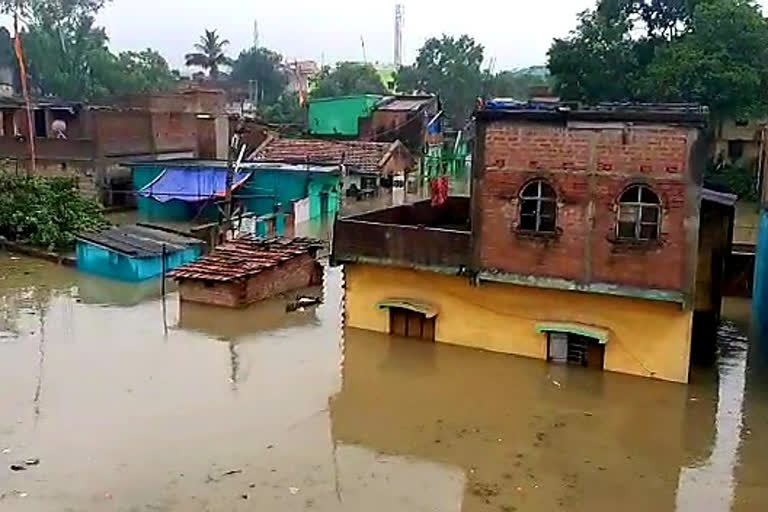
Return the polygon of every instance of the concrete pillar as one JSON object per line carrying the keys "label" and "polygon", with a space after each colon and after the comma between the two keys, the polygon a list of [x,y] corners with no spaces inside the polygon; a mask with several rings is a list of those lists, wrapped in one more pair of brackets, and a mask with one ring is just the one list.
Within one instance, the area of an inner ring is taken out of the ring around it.
{"label": "concrete pillar", "polygon": [[215,128],[216,152],[216,159],[225,160],[228,158],[229,144],[229,119],[227,115],[220,115],[215,117],[215,122],[214,120]]}

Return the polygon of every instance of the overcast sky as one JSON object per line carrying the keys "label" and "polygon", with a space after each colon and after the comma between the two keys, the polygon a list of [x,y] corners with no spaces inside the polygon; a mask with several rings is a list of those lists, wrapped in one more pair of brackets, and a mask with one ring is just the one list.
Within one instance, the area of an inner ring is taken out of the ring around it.
{"label": "overcast sky", "polygon": [[[361,35],[364,39],[368,61],[393,62],[395,1],[380,0],[114,0],[100,15],[97,21],[106,27],[114,50],[153,48],[160,50],[174,67],[183,66],[183,58],[205,28],[216,29],[231,42],[230,52],[232,57],[253,43],[253,20],[258,20],[261,45],[277,50],[289,59],[313,59],[327,64],[341,60],[363,60]],[[545,63],[547,50],[553,37],[566,35],[575,25],[577,13],[595,4],[593,0],[473,0],[460,2],[448,0],[401,0],[405,10],[404,63],[412,62],[426,38],[443,33],[454,35],[469,34],[486,47],[486,59],[496,58],[496,69],[513,68]]]}

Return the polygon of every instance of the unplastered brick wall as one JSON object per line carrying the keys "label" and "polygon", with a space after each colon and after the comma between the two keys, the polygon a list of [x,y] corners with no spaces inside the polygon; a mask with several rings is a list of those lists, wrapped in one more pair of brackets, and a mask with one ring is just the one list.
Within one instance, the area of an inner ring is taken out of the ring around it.
{"label": "unplastered brick wall", "polygon": [[315,259],[309,253],[295,258],[275,267],[262,272],[249,279],[246,292],[247,302],[253,303],[288,291],[311,286],[318,282],[320,269]]}
{"label": "unplastered brick wall", "polygon": [[[570,126],[520,121],[503,120],[486,123],[480,154],[484,156],[483,166],[476,183],[475,197],[476,217],[480,225],[479,250],[480,266],[485,269],[528,275],[563,278],[585,283],[596,282],[647,288],[682,290],[687,286],[687,273],[694,271],[685,263],[689,248],[686,235],[686,219],[692,209],[686,194],[695,174],[690,167],[698,129],[685,126],[659,125],[604,124],[594,123]],[[659,196],[662,203],[661,238],[658,244],[631,246],[616,241],[617,202],[622,192],[632,184],[648,184]],[[557,192],[557,234],[546,237],[529,236],[519,231],[519,198],[522,186],[537,178],[545,179]]]}
{"label": "unplastered brick wall", "polygon": [[244,296],[245,284],[241,281],[221,283],[213,282],[207,282],[195,280],[182,280],[179,284],[180,297],[182,301],[194,302],[212,305],[235,308],[244,304]]}

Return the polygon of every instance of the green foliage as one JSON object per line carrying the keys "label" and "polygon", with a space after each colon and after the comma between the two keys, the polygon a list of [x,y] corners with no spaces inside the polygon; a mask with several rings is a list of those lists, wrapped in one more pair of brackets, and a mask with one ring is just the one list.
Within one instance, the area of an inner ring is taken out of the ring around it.
{"label": "green foliage", "polygon": [[[171,87],[177,78],[161,55],[150,49],[140,52],[124,52],[119,55],[112,54],[107,47],[108,39],[105,30],[94,25],[95,14],[106,3],[102,0],[32,0],[25,3],[21,17],[26,25],[22,38],[30,83],[34,91],[41,95],[54,96],[67,100],[86,101],[114,94],[135,93],[161,91]],[[17,65],[9,34],[0,32],[0,59],[4,59],[9,51],[10,64],[16,69]],[[7,11],[11,5],[6,1],[2,6]]]}
{"label": "green foliage", "polygon": [[704,179],[705,186],[714,190],[736,194],[742,200],[754,202],[759,201],[754,170],[745,167],[735,166],[711,165],[706,171]]}
{"label": "green foliage", "polygon": [[555,40],[549,52],[549,68],[555,79],[555,90],[563,99],[578,99],[590,102],[597,101],[615,101],[627,99],[631,96],[632,73],[638,68],[638,57],[635,45],[628,35],[631,25],[625,15],[617,13],[618,9],[598,9],[594,11],[587,11],[579,14],[579,25],[569,38]]}
{"label": "green foliage", "polygon": [[80,196],[75,180],[64,178],[51,178],[18,176],[0,171],[0,234],[10,240],[28,243],[39,247],[53,249],[67,249],[73,247],[77,233],[106,227],[107,223],[96,203]]}
{"label": "green foliage", "polygon": [[514,71],[502,71],[496,74],[486,73],[484,79],[484,96],[489,97],[497,97],[512,98],[520,100],[525,100],[529,99],[531,87],[538,86],[550,86],[550,78],[548,72],[540,73],[536,68],[530,68]]}
{"label": "green foliage", "polygon": [[161,54],[154,50],[148,48],[140,52],[130,51],[122,52],[118,55],[115,68],[120,82],[115,83],[112,87],[118,94],[158,92],[171,89],[179,78],[178,72],[171,70],[167,62]]}
{"label": "green foliage", "polygon": [[258,83],[259,103],[269,105],[278,100],[288,82],[286,75],[281,71],[283,57],[278,53],[262,47],[263,48],[252,48],[242,52],[232,65],[231,80],[241,85],[248,85],[252,80]]}
{"label": "green foliage", "polygon": [[232,60],[224,53],[226,47],[230,44],[229,40],[220,38],[216,30],[206,30],[200,38],[199,42],[194,45],[196,52],[190,53],[185,56],[186,64],[189,67],[199,67],[209,72],[209,77],[214,80],[218,78],[222,67],[228,67],[232,65]]}
{"label": "green foliage", "polygon": [[0,27],[0,66],[14,68],[16,65],[16,59],[13,47],[12,36],[6,27]]}
{"label": "green foliage", "polygon": [[596,9],[580,14],[578,27],[567,38],[555,40],[549,52],[549,68],[555,79],[556,91],[565,99],[593,101],[674,101],[697,102],[709,105],[716,117],[752,115],[765,113],[768,102],[768,24],[754,0],[599,0]]}
{"label": "green foliage", "polygon": [[310,91],[313,98],[333,97],[364,94],[386,94],[387,90],[378,72],[372,65],[352,62],[337,63],[336,68],[324,67],[316,81],[315,87]]}
{"label": "green foliage", "polygon": [[65,18],[75,18],[83,16],[91,16],[98,12],[109,0],[25,0],[21,2],[17,0],[0,0],[0,13],[17,14],[21,20],[28,23],[35,22],[51,25]]}
{"label": "green foliage", "polygon": [[399,90],[414,91],[435,92],[439,94],[448,117],[453,119],[455,125],[460,126],[467,120],[474,107],[477,97],[481,95],[483,87],[483,74],[480,69],[483,62],[483,47],[466,34],[456,38],[444,34],[441,38],[430,38],[420,50],[414,66],[402,68],[397,72],[396,81]]}
{"label": "green foliage", "polygon": [[689,32],[677,39],[671,44],[660,48],[640,80],[638,88],[643,97],[651,97],[666,101],[692,101],[708,104],[717,114],[729,116],[751,116],[765,113],[768,102],[768,23],[762,16],[757,6],[751,2],[739,0],[718,0],[700,3],[694,11]]}
{"label": "green foliage", "polygon": [[299,104],[299,95],[296,93],[290,93],[286,92],[281,94],[277,101],[263,108],[262,115],[263,119],[270,123],[280,124],[303,125],[306,123],[306,110]]}

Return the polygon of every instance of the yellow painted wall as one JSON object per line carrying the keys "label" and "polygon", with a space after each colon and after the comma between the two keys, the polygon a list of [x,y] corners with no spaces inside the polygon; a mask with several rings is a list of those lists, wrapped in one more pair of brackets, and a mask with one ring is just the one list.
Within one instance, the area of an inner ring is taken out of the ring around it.
{"label": "yellow painted wall", "polygon": [[346,326],[388,333],[389,314],[375,306],[380,302],[392,298],[408,298],[429,303],[439,308],[436,324],[437,341],[544,359],[547,352],[546,335],[535,332],[536,323],[550,321],[583,323],[610,329],[611,335],[605,351],[605,370],[687,383],[688,375],[692,313],[676,304],[584,293],[543,289],[496,283],[483,283],[480,287],[470,286],[468,279],[428,272],[372,265],[346,264],[345,269],[346,299],[345,308]]}

